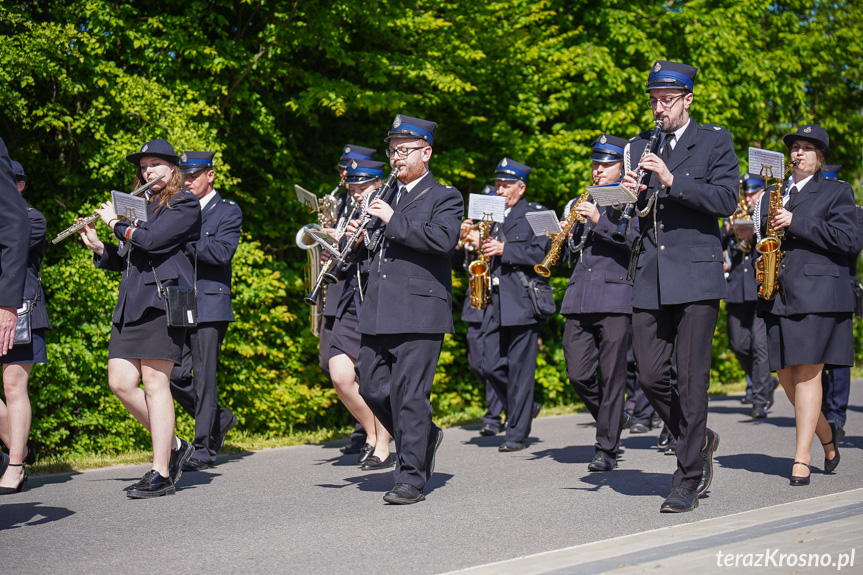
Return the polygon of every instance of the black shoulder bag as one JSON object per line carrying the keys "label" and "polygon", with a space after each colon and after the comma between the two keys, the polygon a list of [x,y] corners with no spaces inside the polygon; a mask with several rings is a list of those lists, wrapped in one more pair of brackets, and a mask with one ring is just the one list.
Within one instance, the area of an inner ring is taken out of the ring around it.
{"label": "black shoulder bag", "polygon": [[197,255],[196,253],[194,271],[195,287],[181,286],[163,286],[156,273],[155,267],[150,261],[160,297],[164,301],[166,310],[167,326],[185,328],[197,326],[196,295],[197,271]]}
{"label": "black shoulder bag", "polygon": [[[513,266],[518,277],[523,286],[527,291],[533,309],[534,317],[539,320],[545,320],[555,315],[557,310],[553,295],[553,289],[543,278],[537,277],[532,277],[529,281],[523,272],[515,266]],[[506,238],[501,225],[498,230],[502,239],[506,243]]]}

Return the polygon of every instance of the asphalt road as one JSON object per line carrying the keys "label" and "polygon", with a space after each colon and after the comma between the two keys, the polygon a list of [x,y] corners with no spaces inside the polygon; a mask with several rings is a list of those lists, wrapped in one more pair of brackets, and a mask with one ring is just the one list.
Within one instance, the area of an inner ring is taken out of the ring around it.
{"label": "asphalt road", "polygon": [[863,429],[863,384],[853,381],[847,435],[840,443],[842,461],[834,475],[822,475],[823,453],[814,443],[812,484],[806,488],[788,486],[795,436],[792,408],[780,390],[769,419],[755,421],[735,397],[711,399],[708,425],[721,434],[713,486],[695,512],[678,515],[658,513],[670,485],[676,459],[656,452],[657,430],[641,436],[624,433],[620,468],[608,473],[588,473],[586,467],[593,455],[594,428],[589,413],[540,418],[534,424],[528,450],[504,455],[495,449],[503,438],[480,438],[477,425],[447,429],[436,462],[436,472],[426,489],[427,501],[404,507],[385,505],[381,496],[393,485],[391,472],[364,473],[355,466],[356,456],[341,456],[338,443],[284,448],[219,457],[219,465],[210,471],[183,474],[176,495],[152,500],[127,500],[122,488],[140,478],[147,466],[130,466],[35,477],[28,492],[0,498],[0,570],[4,573],[146,573],[155,571],[229,573],[244,571],[268,573],[441,573],[666,527],[691,523],[860,488],[863,439],[855,430]]}

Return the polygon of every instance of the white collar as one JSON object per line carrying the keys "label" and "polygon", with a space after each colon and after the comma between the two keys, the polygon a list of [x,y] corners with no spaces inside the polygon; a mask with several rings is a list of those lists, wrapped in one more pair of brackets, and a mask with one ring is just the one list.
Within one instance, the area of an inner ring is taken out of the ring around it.
{"label": "white collar", "polygon": [[428,169],[423,175],[407,184],[404,184],[398,181],[399,187],[399,193],[409,193],[415,188],[419,181],[423,179],[428,172]]}
{"label": "white collar", "polygon": [[203,210],[208,203],[215,197],[216,191],[214,188],[213,190],[198,201],[200,201],[201,209]]}
{"label": "white collar", "polygon": [[789,180],[789,184],[788,189],[790,190],[791,186],[796,186],[798,191],[798,192],[802,191],[803,187],[811,180],[814,175],[813,173],[799,182],[799,183],[794,181],[794,177],[793,173]]}
{"label": "white collar", "polygon": [[[691,121],[690,117],[685,125],[680,128],[673,133],[674,139],[672,142],[672,149],[674,149],[685,131],[688,127]],[[671,134],[666,134],[665,136],[666,140]]]}

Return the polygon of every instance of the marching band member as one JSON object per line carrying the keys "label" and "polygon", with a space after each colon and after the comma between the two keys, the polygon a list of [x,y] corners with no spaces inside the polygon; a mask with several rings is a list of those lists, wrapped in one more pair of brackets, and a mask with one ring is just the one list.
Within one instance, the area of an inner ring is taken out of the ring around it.
{"label": "marching band member", "polygon": [[[27,206],[27,214],[30,224],[29,249],[23,297],[31,307],[31,343],[15,345],[5,356],[0,356],[2,367],[2,378],[6,403],[0,402],[0,437],[9,450],[8,465],[4,471],[0,471],[0,495],[11,494],[27,490],[28,476],[24,463],[33,463],[34,459],[28,443],[32,414],[27,388],[33,364],[47,363],[47,350],[44,331],[51,328],[45,306],[45,298],[40,279],[40,271],[45,250],[47,225],[44,216],[35,208]],[[13,161],[11,163],[19,194],[23,194],[26,184],[26,175],[20,163]]]}
{"label": "marching band member", "polygon": [[[631,158],[641,158],[638,165],[648,178],[641,190],[636,190],[637,173],[629,170],[623,182],[640,196],[637,205],[641,231],[633,251],[635,262],[633,297],[633,345],[641,383],[649,400],[677,440],[676,455],[678,466],[674,473],[671,492],[661,506],[660,512],[681,512],[696,509],[698,496],[706,492],[712,480],[712,456],[719,442],[718,434],[706,428],[712,340],[717,319],[720,299],[727,296],[717,218],[730,216],[737,206],[738,162],[730,133],[717,125],[698,125],[689,115],[697,69],[686,64],[657,60],[650,71],[646,89],[654,119],[663,121],[659,154],[649,151],[641,157],[648,141],[647,132],[630,141]],[[672,356],[676,364],[677,394],[671,391]]]}
{"label": "marching band member", "polygon": [[195,421],[194,452],[190,460],[184,464],[183,471],[196,471],[213,467],[217,452],[223,447],[228,433],[239,421],[232,411],[218,404],[217,372],[221,347],[229,325],[234,319],[231,302],[231,263],[239,243],[242,224],[242,211],[235,202],[222,198],[214,187],[215,174],[213,164],[215,152],[187,151],[181,155],[180,171],[184,174],[186,187],[200,200],[202,215],[201,238],[189,244],[191,249],[187,254],[196,271],[197,313],[197,326],[188,329],[181,364],[172,369],[171,382],[172,396]]}
{"label": "marching band member", "polygon": [[[120,246],[100,241],[92,222],[78,230],[83,242],[94,254],[94,264],[101,269],[121,272],[118,302],[114,311],[109,345],[108,378],[110,388],[128,410],[151,434],[153,449],[152,469],[138,482],[126,489],[128,498],[148,498],[174,494],[176,484],[194,449],[192,445],[174,435],[175,415],[169,377],[173,366],[180,363],[186,328],[168,327],[165,304],[156,284],[156,276],[164,285],[194,286],[194,267],[184,253],[189,242],[198,239],[201,227],[201,212],[199,200],[183,186],[185,179],[178,167],[179,158],[166,140],[153,140],[144,144],[140,152],[128,155],[126,159],[137,167],[136,188],[160,176],[165,176],[147,191],[147,222],[119,220],[110,201],[95,211],[120,242]],[[145,390],[138,387],[142,380]]]}
{"label": "marching band member", "polygon": [[[443,438],[443,431],[433,423],[430,396],[436,367],[442,348],[444,333],[453,333],[450,257],[458,241],[460,224],[464,209],[462,196],[455,188],[438,183],[429,169],[436,126],[434,122],[397,114],[388,134],[390,166],[399,169],[397,190],[390,204],[379,198],[370,203],[367,213],[384,224],[382,237],[376,233],[366,239],[378,241],[368,248],[374,252],[370,267],[369,282],[359,319],[358,331],[362,334],[359,356],[356,365],[361,394],[375,415],[394,438],[397,456],[394,487],[383,496],[389,504],[411,504],[424,500],[423,490],[434,470],[435,454]],[[348,228],[348,233],[355,232],[359,223],[355,220]]]}
{"label": "marching band member", "polygon": [[[333,302],[335,322],[329,337],[329,373],[341,401],[363,427],[367,435],[366,448],[362,451],[359,462],[362,470],[380,470],[392,467],[396,464],[389,451],[390,435],[368,406],[361,396],[355,374],[355,365],[360,349],[360,334],[357,330],[359,314],[368,284],[369,269],[367,260],[360,260],[351,265],[342,275],[341,288],[338,294],[328,294],[328,303]],[[366,197],[381,186],[384,163],[370,160],[353,160],[348,161],[346,182],[351,201],[363,206]],[[342,248],[347,243],[342,240]]]}
{"label": "marching band member", "polygon": [[[576,259],[560,312],[566,319],[562,343],[570,382],[596,422],[596,453],[587,470],[595,472],[609,471],[616,467],[624,414],[624,396],[627,374],[627,352],[631,345],[632,284],[626,277],[632,243],[637,235],[637,225],[630,225],[625,244],[612,240],[620,215],[620,211],[607,207],[598,207],[591,201],[577,201],[573,208],[586,222],[574,224],[568,246]],[[618,183],[623,177],[623,153],[627,140],[603,133],[593,144],[592,177],[597,186]],[[597,366],[601,374],[597,378]]]}
{"label": "marching band member", "polygon": [[483,255],[490,259],[490,272],[492,279],[490,301],[484,310],[482,324],[482,374],[492,386],[505,407],[507,419],[505,439],[498,449],[502,452],[514,452],[525,449],[533,418],[538,414],[539,404],[534,402],[535,371],[538,352],[539,321],[535,316],[525,285],[528,278],[538,277],[532,266],[543,259],[549,245],[549,238],[535,236],[525,216],[526,212],[541,208],[530,205],[524,197],[527,177],[532,168],[506,157],[495,168],[495,190],[497,195],[505,198],[505,221],[492,226],[490,236],[481,247]]}
{"label": "marching band member", "polygon": [[[784,188],[783,207],[776,208],[771,224],[775,230],[785,230],[781,245],[783,253],[778,274],[779,294],[771,300],[759,300],[759,311],[766,320],[770,367],[775,372],[795,410],[796,448],[790,483],[796,486],[810,484],[810,449],[813,435],[817,435],[825,451],[824,473],[831,473],[840,461],[836,433],[821,412],[821,372],[824,365],[853,366],[854,347],[852,325],[853,301],[847,257],[856,249],[857,211],[851,187],[845,182],[825,178],[820,168],[830,154],[828,133],[818,125],[806,124],[783,138],[792,159],[799,161]],[[762,230],[766,229],[770,202],[765,195],[756,214]]]}
{"label": "marching band member", "polygon": [[[766,328],[763,318],[756,316],[756,305],[758,294],[754,262],[758,255],[754,248],[755,242],[754,228],[747,226],[738,226],[735,233],[729,218],[722,229],[722,243],[726,253],[725,267],[728,274],[727,278],[728,296],[726,301],[728,338],[730,347],[752,385],[749,401],[752,405],[751,418],[759,419],[767,417],[767,411],[773,402],[773,392],[778,382],[771,374],[768,359]],[[765,184],[764,180],[744,172],[742,179],[743,192],[747,213],[751,213],[762,195]]]}

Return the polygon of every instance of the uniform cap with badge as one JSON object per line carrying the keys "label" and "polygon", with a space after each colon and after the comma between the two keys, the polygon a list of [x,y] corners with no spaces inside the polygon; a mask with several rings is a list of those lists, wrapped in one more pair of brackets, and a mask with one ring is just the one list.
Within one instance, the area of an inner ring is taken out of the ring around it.
{"label": "uniform cap with badge", "polygon": [[695,79],[698,69],[690,65],[674,62],[662,60],[656,60],[650,71],[645,91],[664,88],[681,89],[689,92],[693,91]]}
{"label": "uniform cap with badge", "polygon": [[22,165],[17,161],[11,160],[12,171],[16,181],[26,181],[27,177],[25,173]]}
{"label": "uniform cap with badge", "polygon": [[191,174],[206,169],[212,169],[215,152],[203,151],[186,151],[181,154],[179,166],[182,174]]}
{"label": "uniform cap with badge", "polygon": [[432,146],[436,130],[437,124],[429,121],[400,114],[397,114],[384,141],[388,142],[392,139],[401,138],[409,138],[422,139]]}
{"label": "uniform cap with badge", "polygon": [[143,144],[139,152],[127,155],[126,159],[131,163],[138,166],[141,159],[145,157],[157,157],[178,166],[180,160],[171,144],[167,140],[161,139],[154,139]]}
{"label": "uniform cap with badge", "polygon": [[741,178],[743,187],[743,194],[749,195],[757,192],[761,190],[765,187],[765,180],[758,176],[747,172],[742,174]]}
{"label": "uniform cap with badge", "polygon": [[347,144],[343,149],[339,161],[339,169],[346,169],[348,166],[348,162],[353,159],[360,160],[372,160],[373,156],[377,149],[349,144]]}
{"label": "uniform cap with badge", "polygon": [[829,147],[829,136],[823,128],[816,124],[803,124],[795,133],[784,136],[783,140],[787,147],[790,149],[795,141],[800,140],[808,141],[814,144],[824,155],[825,159],[830,157],[831,153]]}
{"label": "uniform cap with badge", "polygon": [[828,165],[824,164],[821,169],[823,176],[828,179],[839,179],[839,172],[842,166],[843,165]]}
{"label": "uniform cap with badge", "polygon": [[622,161],[627,140],[608,134],[602,133],[593,144],[592,153],[592,161],[603,163],[612,163]]}
{"label": "uniform cap with badge", "polygon": [[383,179],[383,170],[386,165],[384,162],[369,160],[357,159],[353,159],[348,162],[346,184],[362,184],[376,180]]}
{"label": "uniform cap with badge", "polygon": [[495,180],[512,181],[520,181],[525,182],[532,168],[505,156],[497,166],[494,173]]}

